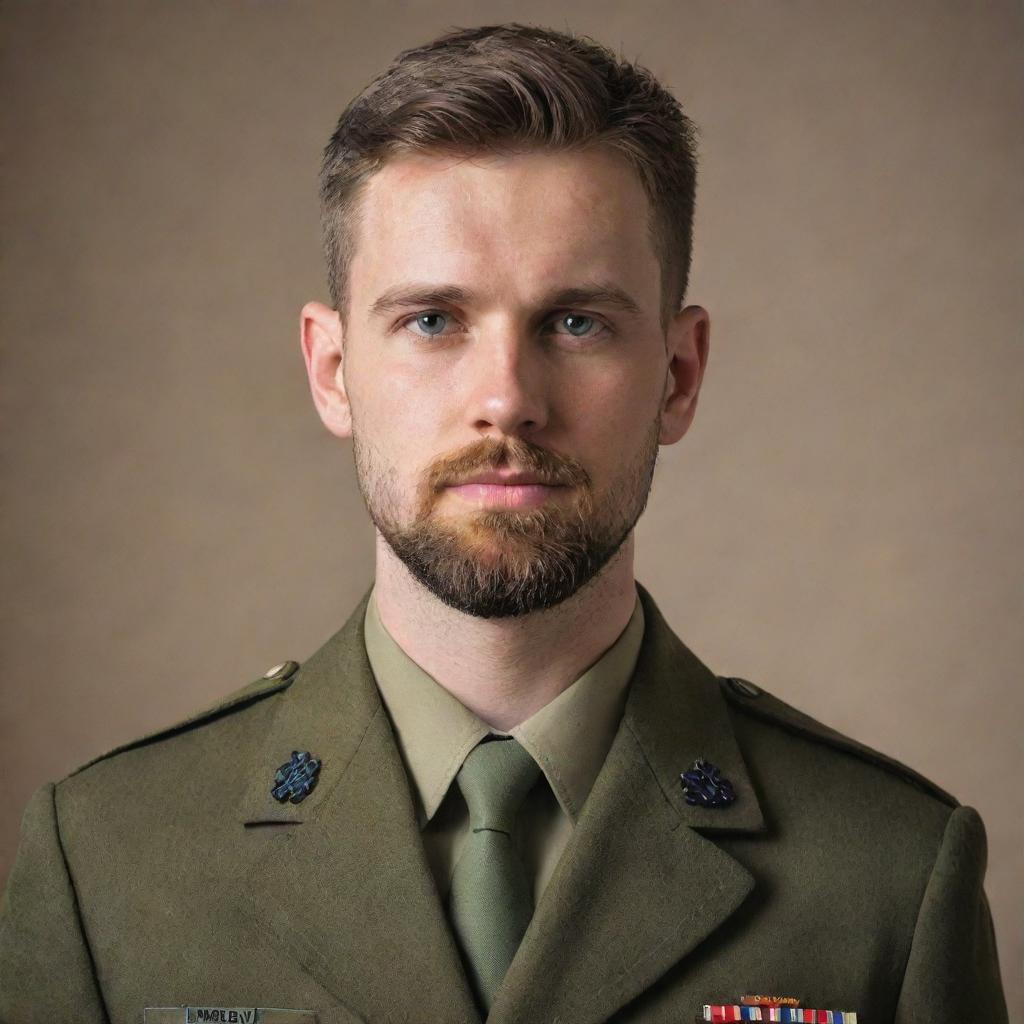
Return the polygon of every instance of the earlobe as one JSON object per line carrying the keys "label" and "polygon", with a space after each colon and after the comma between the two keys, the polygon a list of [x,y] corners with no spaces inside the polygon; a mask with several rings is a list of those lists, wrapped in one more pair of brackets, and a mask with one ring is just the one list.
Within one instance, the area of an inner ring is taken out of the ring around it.
{"label": "earlobe", "polygon": [[684,436],[692,422],[708,358],[710,337],[710,318],[706,310],[698,306],[688,306],[675,315],[666,335],[669,362],[666,372],[666,385],[662,409],[662,417],[659,444],[674,444]]}
{"label": "earlobe", "polygon": [[351,436],[351,411],[343,373],[344,338],[340,317],[337,311],[319,302],[310,302],[303,306],[300,316],[300,342],[312,397],[319,416],[329,431],[342,439]]}

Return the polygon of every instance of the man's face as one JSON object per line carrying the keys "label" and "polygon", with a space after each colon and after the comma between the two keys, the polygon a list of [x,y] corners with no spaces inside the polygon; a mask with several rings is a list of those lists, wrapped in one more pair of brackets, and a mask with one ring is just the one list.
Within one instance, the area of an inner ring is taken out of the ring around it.
{"label": "man's face", "polygon": [[524,614],[558,604],[593,578],[628,537],[647,500],[659,445],[682,436],[675,423],[664,437],[664,403],[674,384],[671,349],[660,320],[660,267],[650,240],[648,202],[634,171],[612,150],[465,158],[416,154],[393,159],[370,180],[360,200],[345,325],[340,335],[336,382],[349,422],[327,422],[336,433],[352,432],[359,485],[375,527],[417,580],[444,602],[470,615],[496,617]]}

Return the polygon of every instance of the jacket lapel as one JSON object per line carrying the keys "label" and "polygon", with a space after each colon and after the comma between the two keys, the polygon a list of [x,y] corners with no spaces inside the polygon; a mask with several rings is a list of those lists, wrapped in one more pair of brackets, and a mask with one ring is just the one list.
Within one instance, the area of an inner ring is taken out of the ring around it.
{"label": "jacket lapel", "polygon": [[[242,804],[240,827],[242,848],[249,844],[249,862],[241,881],[242,894],[260,930],[273,936],[304,969],[347,1008],[365,1019],[477,1022],[479,1018],[425,858],[406,775],[365,654],[363,622],[368,592],[341,631],[305,663],[284,695],[248,775],[254,781]],[[315,790],[298,805],[277,803],[269,794],[270,777],[294,750],[307,750],[323,761]]]}
{"label": "jacket lapel", "polygon": [[[760,808],[736,741],[717,679],[684,647],[662,618],[650,595],[638,585],[647,624],[623,720],[608,756],[488,1017],[488,1024],[538,1019],[588,1024],[604,1021],[651,985],[735,913],[754,887],[747,870],[700,832],[750,832],[764,829]],[[714,762],[734,784],[738,799],[729,809],[707,810],[686,805],[678,777],[701,755]]]}

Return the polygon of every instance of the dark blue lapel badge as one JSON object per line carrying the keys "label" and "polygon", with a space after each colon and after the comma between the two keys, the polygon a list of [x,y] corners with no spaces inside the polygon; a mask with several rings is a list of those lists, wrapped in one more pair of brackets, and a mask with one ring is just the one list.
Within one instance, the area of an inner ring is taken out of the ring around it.
{"label": "dark blue lapel badge", "polygon": [[279,802],[291,801],[294,805],[300,803],[315,787],[321,764],[320,760],[312,757],[308,751],[293,751],[290,761],[280,766],[274,777],[274,785],[270,793]]}
{"label": "dark blue lapel badge", "polygon": [[697,759],[689,770],[681,774],[682,786],[687,803],[708,808],[723,808],[732,804],[736,798],[735,791],[731,782],[722,776],[718,767],[701,757]]}

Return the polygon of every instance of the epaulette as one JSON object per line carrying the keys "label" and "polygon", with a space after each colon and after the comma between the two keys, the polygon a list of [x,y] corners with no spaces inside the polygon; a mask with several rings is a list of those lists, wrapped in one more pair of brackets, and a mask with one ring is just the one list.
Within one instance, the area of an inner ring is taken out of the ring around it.
{"label": "epaulette", "polygon": [[258,679],[231,693],[214,704],[170,726],[159,729],[117,746],[89,760],[68,774],[67,779],[97,763],[126,751],[144,746],[160,740],[172,737],[202,724],[214,721],[230,713],[240,710],[290,686],[299,667],[298,662],[286,661],[270,669]]}
{"label": "epaulette", "polygon": [[822,742],[850,754],[859,759],[891,771],[921,790],[954,808],[960,806],[956,798],[924,776],[898,761],[842,734],[793,707],[747,680],[735,677],[720,677],[721,690],[729,702],[751,716],[776,725],[797,735]]}

